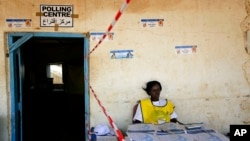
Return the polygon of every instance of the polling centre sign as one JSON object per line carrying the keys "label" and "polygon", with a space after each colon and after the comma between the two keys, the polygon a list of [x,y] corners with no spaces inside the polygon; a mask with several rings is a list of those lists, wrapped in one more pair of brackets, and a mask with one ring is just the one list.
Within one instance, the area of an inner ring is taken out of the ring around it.
{"label": "polling centre sign", "polygon": [[73,12],[73,6],[71,5],[40,5],[40,14],[41,12],[40,20],[40,26],[43,27],[51,27],[55,26],[64,27],[73,27],[73,16],[72,18]]}

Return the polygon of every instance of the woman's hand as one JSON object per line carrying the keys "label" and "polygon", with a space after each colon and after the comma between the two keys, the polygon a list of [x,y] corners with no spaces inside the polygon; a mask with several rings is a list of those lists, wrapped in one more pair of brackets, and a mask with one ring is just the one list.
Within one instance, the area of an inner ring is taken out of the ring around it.
{"label": "woman's hand", "polygon": [[169,121],[172,122],[177,123],[179,121],[175,118],[173,118]]}

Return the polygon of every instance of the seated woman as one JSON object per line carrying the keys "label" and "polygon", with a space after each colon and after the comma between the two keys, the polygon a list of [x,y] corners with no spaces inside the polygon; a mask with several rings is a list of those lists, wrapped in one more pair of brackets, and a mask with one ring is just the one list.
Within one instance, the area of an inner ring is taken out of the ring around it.
{"label": "seated woman", "polygon": [[169,100],[160,98],[160,94],[162,89],[160,82],[156,81],[150,81],[146,84],[146,88],[143,88],[150,97],[150,98],[143,99],[139,101],[138,105],[133,118],[133,123],[145,123],[160,124],[168,122],[178,122],[177,117],[177,115],[174,110],[175,107],[173,103]]}

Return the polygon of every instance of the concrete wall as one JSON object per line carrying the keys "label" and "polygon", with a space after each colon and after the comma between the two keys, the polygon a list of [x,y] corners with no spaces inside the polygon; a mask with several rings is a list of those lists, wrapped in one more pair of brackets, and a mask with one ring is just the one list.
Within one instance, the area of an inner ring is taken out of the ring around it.
{"label": "concrete wall", "polygon": [[[250,100],[249,87],[250,73],[249,56],[246,50],[246,32],[248,29],[248,0],[229,0],[223,1],[211,0],[132,0],[113,29],[114,37],[112,41],[103,42],[95,51],[90,54],[89,62],[90,84],[92,86],[108,113],[114,120],[116,124],[122,131],[126,130],[127,125],[131,123],[131,116],[132,108],[136,101],[147,96],[142,88],[147,81],[155,79],[162,83],[163,89],[161,96],[171,99],[176,104],[176,111],[181,121],[186,123],[191,122],[204,122],[223,133],[229,132],[229,124],[250,124],[249,106]],[[124,1],[122,0],[110,0],[106,1],[94,0],[35,0],[2,0],[0,3],[1,10],[0,19],[0,54],[0,140],[6,141],[9,140],[10,128],[10,106],[9,87],[8,60],[5,56],[7,45],[7,41],[4,32],[21,31],[44,32],[65,32],[81,33],[106,31],[118,10]],[[40,27],[40,17],[35,15],[39,10],[40,4],[50,4],[55,5],[72,4],[74,7],[74,13],[80,16],[74,19],[74,27],[70,28],[60,28],[56,31],[54,27]],[[91,122],[91,126],[108,122],[97,102],[90,92]],[[32,19],[32,28],[9,28],[6,23],[6,18],[28,18]],[[134,57],[131,59],[110,59],[110,50],[123,50],[130,49],[134,51]],[[180,45],[197,45],[197,52],[193,54],[176,54],[175,46]],[[145,28],[142,26],[141,19],[151,19],[149,18],[164,19],[164,25],[161,27],[151,27]],[[91,40],[90,45],[90,51],[94,48],[97,42]]]}

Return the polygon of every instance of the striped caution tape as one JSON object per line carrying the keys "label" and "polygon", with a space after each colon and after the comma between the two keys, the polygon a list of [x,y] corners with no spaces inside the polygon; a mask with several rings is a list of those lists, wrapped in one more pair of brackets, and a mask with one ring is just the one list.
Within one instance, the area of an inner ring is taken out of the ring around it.
{"label": "striped caution tape", "polygon": [[[123,13],[130,2],[132,0],[125,0],[123,4],[120,8],[116,15],[115,16],[115,17],[109,26],[107,30],[103,35],[102,37],[93,49],[89,52],[87,56],[84,57],[85,60],[91,53],[95,51],[95,50],[102,42],[110,32]],[[111,126],[115,132],[115,133],[117,137],[118,141],[125,141],[125,139],[121,131],[118,129],[113,120],[107,113],[105,108],[104,107],[101,103],[101,102],[98,98],[91,86],[89,85],[90,90],[91,90],[94,95],[94,96],[98,102],[99,106],[101,107],[103,112],[108,119],[109,122]],[[89,141],[90,139],[90,132],[89,125],[90,124],[86,123],[86,127],[88,131],[89,137]]]}
{"label": "striped caution tape", "polygon": [[109,26],[107,30],[103,35],[102,37],[96,45],[89,53],[86,57],[88,57],[94,50],[95,52],[95,50],[102,42],[106,37],[108,34],[112,29],[121,16],[131,0],[125,0],[123,4],[120,8],[116,15],[115,16],[115,17]]}
{"label": "striped caution tape", "polygon": [[125,139],[121,131],[118,129],[113,120],[107,113],[107,112],[105,108],[102,104],[100,100],[98,98],[95,92],[91,86],[89,84],[89,87],[94,96],[97,101],[103,112],[107,118],[111,126],[115,132],[117,137],[118,141],[125,141]]}

